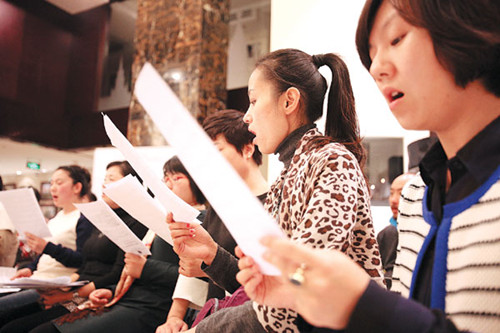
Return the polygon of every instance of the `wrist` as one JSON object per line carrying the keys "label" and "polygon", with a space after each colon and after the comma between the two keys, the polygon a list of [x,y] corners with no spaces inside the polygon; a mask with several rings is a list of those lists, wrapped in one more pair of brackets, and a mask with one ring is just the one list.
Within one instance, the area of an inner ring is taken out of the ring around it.
{"label": "wrist", "polygon": [[182,320],[182,318],[181,318],[177,315],[171,315],[167,316],[167,321],[170,320]]}
{"label": "wrist", "polygon": [[210,266],[215,258],[217,254],[218,246],[214,241],[212,241],[209,246],[209,252],[207,256],[203,259],[203,262],[206,264],[204,265]]}

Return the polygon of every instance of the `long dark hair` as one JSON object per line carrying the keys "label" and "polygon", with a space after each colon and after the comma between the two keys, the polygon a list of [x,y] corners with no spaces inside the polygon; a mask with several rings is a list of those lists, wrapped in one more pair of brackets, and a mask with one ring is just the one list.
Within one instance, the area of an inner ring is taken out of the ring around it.
{"label": "long dark hair", "polygon": [[315,140],[312,144],[319,145],[333,141],[343,143],[353,154],[361,166],[364,162],[365,154],[359,134],[359,126],[355,109],[355,102],[347,66],[338,55],[331,53],[311,56],[305,52],[295,49],[282,49],[271,53],[260,59],[256,64],[256,68],[260,69],[266,78],[273,83],[279,95],[291,87],[294,87],[299,90],[303,108],[308,121],[312,123],[320,118],[323,112],[323,106],[326,92],[328,87],[326,80],[317,69],[324,65],[328,66],[332,73],[332,80],[328,100],[325,128],[326,137]]}

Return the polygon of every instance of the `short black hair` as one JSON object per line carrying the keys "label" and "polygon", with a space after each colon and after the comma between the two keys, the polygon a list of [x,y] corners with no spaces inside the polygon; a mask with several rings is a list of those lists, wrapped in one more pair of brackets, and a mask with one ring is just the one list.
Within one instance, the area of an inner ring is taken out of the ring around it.
{"label": "short black hair", "polygon": [[[203,123],[203,128],[208,135],[214,141],[218,135],[222,134],[228,143],[235,147],[238,152],[242,155],[244,146],[252,143],[255,136],[254,134],[248,131],[248,125],[243,121],[244,113],[237,110],[228,109],[226,110],[220,110],[213,113],[206,118]],[[256,145],[252,158],[257,165],[262,164],[262,154]]]}
{"label": "short black hair", "polygon": [[[426,29],[432,40],[436,56],[441,65],[453,75],[456,83],[459,87],[464,87],[469,83],[479,79],[487,90],[496,96],[500,98],[500,0],[435,0],[431,1],[413,0],[387,0],[394,6],[403,19],[413,25]],[[383,0],[367,0],[360,16],[356,34],[356,43],[359,55],[364,66],[369,70],[371,63],[369,52],[369,39],[375,18]]]}
{"label": "short black hair", "polygon": [[143,180],[133,168],[128,161],[124,160],[122,161],[115,161],[111,162],[106,166],[106,170],[107,170],[112,167],[116,166],[120,168],[121,173],[124,177],[130,174],[132,176],[136,177],[141,184],[143,184]]}
{"label": "short black hair", "polygon": [[137,174],[136,172],[129,163],[128,161],[114,161],[107,164],[106,169],[107,170],[112,167],[116,166],[120,168],[121,173],[124,177],[130,174],[133,176],[137,176]]}

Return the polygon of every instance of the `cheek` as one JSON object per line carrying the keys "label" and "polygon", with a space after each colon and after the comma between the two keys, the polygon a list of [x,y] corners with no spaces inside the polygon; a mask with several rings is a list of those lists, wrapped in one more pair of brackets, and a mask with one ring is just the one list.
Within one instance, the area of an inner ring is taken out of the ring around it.
{"label": "cheek", "polygon": [[185,201],[186,201],[186,192],[183,185],[178,184],[174,184],[172,187],[172,192]]}
{"label": "cheek", "polygon": [[255,126],[262,127],[263,123],[265,123],[265,111],[262,109],[264,108],[260,108],[256,110],[255,111],[253,115],[253,123]]}
{"label": "cheek", "polygon": [[180,192],[179,191],[178,186],[177,186],[174,184],[170,184],[170,186],[169,187],[172,192],[178,196],[180,196]]}
{"label": "cheek", "polygon": [[221,152],[222,156],[224,157],[227,162],[231,164],[231,159],[232,161],[231,154],[226,150],[222,151]]}
{"label": "cheek", "polygon": [[67,186],[59,186],[56,192],[60,197],[69,197],[71,194],[71,187]]}

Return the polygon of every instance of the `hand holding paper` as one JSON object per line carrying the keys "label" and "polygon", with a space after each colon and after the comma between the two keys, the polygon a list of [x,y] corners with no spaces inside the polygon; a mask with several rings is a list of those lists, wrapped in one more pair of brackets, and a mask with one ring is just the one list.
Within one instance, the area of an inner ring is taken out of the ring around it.
{"label": "hand holding paper", "polygon": [[127,226],[105,202],[99,200],[94,202],[82,204],[75,204],[78,210],[106,236],[125,252],[129,252],[140,255],[149,255],[151,254],[149,250],[142,242]]}
{"label": "hand holding paper", "polygon": [[[128,212],[132,216],[153,231],[170,244],[173,245],[170,233],[166,223],[166,215],[165,208],[156,200],[151,197],[141,185],[135,177],[128,175],[118,181],[108,185],[103,192],[122,208]],[[177,200],[170,203],[173,210],[182,210],[184,206],[176,206]],[[196,219],[193,221],[186,221],[193,223],[200,223]]]}
{"label": "hand holding paper", "polygon": [[[219,152],[212,142],[161,77],[150,64],[146,63],[138,77],[135,88],[135,94],[170,145],[175,148],[180,159],[207,199],[217,212],[232,235],[244,252],[255,259],[264,273],[276,275],[280,274],[277,269],[262,258],[264,247],[259,243],[259,239],[266,235],[284,236],[276,222],[269,216],[255,196],[250,191],[236,172]],[[174,216],[174,220],[186,222],[178,219]]]}
{"label": "hand holding paper", "polygon": [[104,124],[106,132],[112,143],[125,157],[135,170],[142,178],[146,184],[156,196],[160,202],[167,210],[172,212],[176,218],[182,221],[189,222],[194,221],[199,214],[197,210],[177,197],[169,188],[165,186],[144,161],[140,155],[106,115],[104,115]]}

